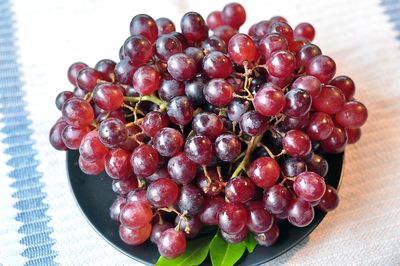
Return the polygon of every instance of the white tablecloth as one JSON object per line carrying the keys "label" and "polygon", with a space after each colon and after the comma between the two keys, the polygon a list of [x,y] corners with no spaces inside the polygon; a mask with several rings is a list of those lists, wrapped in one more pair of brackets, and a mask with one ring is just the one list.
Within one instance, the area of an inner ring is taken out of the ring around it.
{"label": "white tablecloth", "polygon": [[[223,9],[224,1],[152,1],[60,0],[12,1],[0,0],[0,88],[16,86],[15,94],[2,93],[0,100],[0,168],[2,172],[0,182],[0,265],[140,265],[108,245],[89,225],[76,206],[67,181],[64,153],[54,151],[48,143],[48,130],[60,114],[53,104],[55,96],[62,90],[72,89],[66,78],[67,67],[74,61],[82,61],[92,65],[102,58],[118,59],[118,48],[129,34],[129,22],[134,15],[145,12],[155,18],[166,16],[173,19],[179,29],[180,17],[187,11],[195,10],[206,16],[210,11]],[[343,181],[340,191],[341,202],[339,208],[327,216],[316,230],[298,246],[273,261],[270,265],[400,265],[400,69],[400,41],[395,37],[400,35],[400,1],[391,0],[345,1],[243,1],[247,14],[246,30],[252,23],[278,14],[286,17],[292,25],[305,21],[311,22],[317,30],[316,42],[326,54],[333,57],[337,64],[337,74],[351,75],[357,86],[356,97],[366,104],[370,114],[360,142],[347,149]],[[14,70],[8,70],[15,58],[12,51],[16,49],[18,64]],[[12,32],[17,39],[6,39]],[[22,88],[17,81],[19,77],[23,83]]]}

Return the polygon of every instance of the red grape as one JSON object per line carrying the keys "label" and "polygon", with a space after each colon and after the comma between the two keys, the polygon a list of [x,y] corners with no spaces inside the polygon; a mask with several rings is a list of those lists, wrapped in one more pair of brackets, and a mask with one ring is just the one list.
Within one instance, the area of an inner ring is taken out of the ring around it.
{"label": "red grape", "polygon": [[280,168],[278,164],[274,159],[266,157],[261,157],[254,161],[253,161],[248,170],[248,174],[250,178],[257,186],[265,189],[274,185],[277,181],[280,175]]}

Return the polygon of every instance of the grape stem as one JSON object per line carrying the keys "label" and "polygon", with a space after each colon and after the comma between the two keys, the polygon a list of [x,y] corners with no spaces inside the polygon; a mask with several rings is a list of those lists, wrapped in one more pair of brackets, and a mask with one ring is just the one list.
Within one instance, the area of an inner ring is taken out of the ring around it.
{"label": "grape stem", "polygon": [[265,150],[271,158],[275,159],[275,158],[283,155],[287,153],[286,152],[283,148],[281,152],[275,155],[272,152],[267,146],[261,143],[258,143],[258,146],[264,148]]}
{"label": "grape stem", "polygon": [[250,157],[252,153],[262,139],[262,136],[253,137],[255,136],[253,136],[249,142],[247,146],[247,147],[244,158],[243,159],[239,165],[237,167],[233,173],[231,177],[231,179],[239,175],[242,170],[245,170],[247,164],[250,159]]}
{"label": "grape stem", "polygon": [[154,103],[158,105],[159,107],[159,111],[162,111],[166,109],[167,107],[167,102],[160,99],[154,95],[143,95],[145,96],[136,97],[126,96],[124,97],[124,101],[133,102],[138,103],[136,102],[145,101],[149,101]]}

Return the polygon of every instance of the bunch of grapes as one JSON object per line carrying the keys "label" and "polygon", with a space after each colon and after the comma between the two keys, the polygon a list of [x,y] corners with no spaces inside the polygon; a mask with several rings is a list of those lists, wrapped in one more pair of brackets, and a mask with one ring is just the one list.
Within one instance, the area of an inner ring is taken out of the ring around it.
{"label": "bunch of grapes", "polygon": [[68,70],[68,78],[74,87],[74,91],[63,91],[56,97],[56,105],[63,115],[50,130],[50,141],[56,150],[80,150],[79,165],[83,172],[90,175],[97,175],[104,170],[113,179],[112,189],[118,195],[110,210],[111,218],[120,223],[119,233],[122,240],[129,245],[137,246],[149,239],[156,244],[161,255],[167,258],[175,258],[185,251],[187,238],[196,238],[204,225],[218,226],[224,239],[231,243],[241,242],[250,233],[260,245],[268,246],[275,243],[279,235],[279,222],[285,220],[298,227],[308,226],[314,218],[314,206],[326,212],[335,209],[339,201],[337,191],[325,183],[324,178],[328,171],[328,163],[322,154],[343,152],[346,145],[357,142],[361,134],[360,128],[368,118],[366,106],[354,99],[355,83],[347,76],[335,76],[336,66],[333,59],[323,53],[312,41],[316,32],[310,23],[301,23],[293,30],[285,18],[278,16],[253,24],[247,34],[238,33],[239,27],[246,21],[245,9],[239,3],[229,3],[220,11],[213,11],[205,21],[199,13],[187,12],[180,21],[181,32],[177,32],[174,23],[166,18],[155,19],[143,14],[133,17],[130,26],[130,35],[119,50],[119,62],[101,60],[92,68],[81,62],[72,64]]}

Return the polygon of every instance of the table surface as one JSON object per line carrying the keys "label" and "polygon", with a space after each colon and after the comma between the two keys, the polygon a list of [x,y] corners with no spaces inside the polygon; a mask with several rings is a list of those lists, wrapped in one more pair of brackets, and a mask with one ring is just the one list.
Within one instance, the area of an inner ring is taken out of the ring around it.
{"label": "table surface", "polygon": [[[186,1],[172,0],[147,2],[143,1],[70,0],[48,1],[0,0],[0,168],[2,172],[0,183],[0,265],[139,265],[107,244],[100,236],[96,234],[79,211],[69,188],[66,174],[65,153],[53,151],[48,142],[48,130],[60,114],[53,104],[58,91],[72,89],[66,78],[66,69],[72,62],[81,61],[94,65],[99,59],[108,58],[117,60],[119,48],[129,33],[129,21],[135,14],[146,13],[156,18],[165,16],[171,18],[177,25],[183,13],[194,10],[205,16],[211,11],[223,8],[225,1]],[[256,1],[242,1],[247,11],[247,21],[243,28],[247,30],[251,23],[279,14],[285,16],[292,25],[305,21],[311,22],[317,30],[316,42],[322,49],[323,53],[332,56],[337,64],[337,74],[345,74],[353,78],[357,86],[356,98],[365,103],[369,110],[369,120],[363,128],[362,141],[347,148],[343,181],[340,190],[341,203],[338,209],[328,215],[318,228],[297,247],[273,261],[272,265],[400,265],[400,137],[400,72],[399,68],[400,50],[400,2],[395,0],[347,1]]]}

